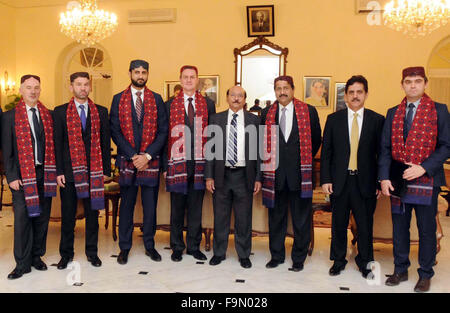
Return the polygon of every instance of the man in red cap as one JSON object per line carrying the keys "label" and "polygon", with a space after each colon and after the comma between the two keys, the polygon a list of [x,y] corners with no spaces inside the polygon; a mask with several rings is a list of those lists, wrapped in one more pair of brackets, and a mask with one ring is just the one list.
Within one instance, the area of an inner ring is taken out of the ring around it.
{"label": "man in red cap", "polygon": [[[321,129],[318,115],[315,108],[295,98],[294,93],[295,89],[292,77],[288,76],[280,76],[274,80],[275,93],[277,100],[270,108],[266,108],[262,111],[261,118],[262,124],[267,126],[264,135],[265,142],[263,146],[268,154],[264,159],[261,170],[263,174],[263,203],[269,210],[269,243],[271,255],[271,260],[267,263],[266,268],[274,268],[283,263],[285,258],[285,240],[287,225],[287,217],[288,207],[290,205],[294,232],[294,243],[292,249],[293,271],[302,271],[311,238],[311,224],[313,185],[312,178],[313,160],[321,144]],[[275,126],[279,126],[279,132],[273,133]]]}
{"label": "man in red cap", "polygon": [[394,262],[395,266],[394,274],[386,280],[386,285],[395,286],[408,279],[410,240],[410,235],[409,231],[412,211],[414,208],[419,232],[419,280],[414,288],[415,292],[427,292],[430,287],[430,281],[434,274],[433,267],[435,263],[437,243],[436,238],[436,231],[437,197],[441,186],[446,185],[443,164],[450,156],[450,137],[447,106],[433,101],[425,92],[428,80],[423,67],[411,67],[403,70],[402,87],[406,95],[400,104],[388,110],[381,140],[381,154],[379,160],[379,177],[383,194],[391,197],[392,220],[393,224]]}
{"label": "man in red cap", "polygon": [[[191,255],[197,260],[207,260],[206,256],[201,252],[199,247],[202,237],[201,227],[203,198],[205,190],[204,172],[206,163],[203,148],[206,142],[205,129],[208,125],[208,118],[215,113],[215,103],[207,97],[202,96],[197,89],[199,82],[198,71],[195,66],[186,65],[180,69],[180,82],[183,89],[175,98],[167,102],[166,107],[169,117],[169,135],[167,147],[163,160],[163,171],[166,178],[166,190],[171,193],[171,216],[170,245],[173,252],[171,258],[175,262],[181,261],[183,252],[187,245],[187,254]],[[184,218],[187,209],[187,228],[186,245],[183,240]],[[186,136],[186,131],[190,131],[190,136]],[[183,144],[179,145],[180,139]]]}

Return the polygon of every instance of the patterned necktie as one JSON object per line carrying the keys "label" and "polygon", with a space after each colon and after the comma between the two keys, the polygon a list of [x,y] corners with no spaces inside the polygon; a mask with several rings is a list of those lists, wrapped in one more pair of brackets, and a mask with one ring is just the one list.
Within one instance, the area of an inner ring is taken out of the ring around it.
{"label": "patterned necktie", "polygon": [[194,110],[193,103],[193,99],[194,98],[190,97],[188,99],[189,104],[188,105],[188,115],[189,125],[192,126],[193,126],[195,113]]}
{"label": "patterned necktie", "polygon": [[80,114],[80,118],[82,126],[83,131],[85,130],[86,124],[86,116],[85,109],[84,105],[80,105],[79,107],[81,110]]}
{"label": "patterned necktie", "polygon": [[351,140],[351,148],[349,166],[348,166],[350,170],[357,170],[357,156],[359,141],[359,127],[357,119],[358,115],[357,113],[354,113],[353,122],[352,121]]}
{"label": "patterned necktie", "polygon": [[44,143],[42,142],[42,138],[40,135],[40,130],[39,123],[36,112],[36,108],[31,108],[32,114],[33,126],[35,138],[35,143],[37,150],[37,162],[41,164],[43,164],[44,154]]}
{"label": "patterned necktie", "polygon": [[237,120],[238,114],[234,113],[232,118],[228,141],[227,158],[227,159],[229,163],[232,167],[236,164],[238,160],[237,157]]}
{"label": "patterned necktie", "polygon": [[412,126],[413,120],[413,116],[415,105],[412,103],[411,102],[408,106],[408,110],[409,108],[406,118],[404,128],[404,140],[406,143],[406,139]]}
{"label": "patterned necktie", "polygon": [[137,118],[139,123],[141,122],[143,107],[142,97],[141,99],[142,92],[141,91],[137,91],[136,94],[136,102],[135,107]]}
{"label": "patterned necktie", "polygon": [[286,129],[286,109],[284,106],[281,110],[282,112],[279,123],[279,126],[282,132],[285,139],[287,139],[285,135]]}

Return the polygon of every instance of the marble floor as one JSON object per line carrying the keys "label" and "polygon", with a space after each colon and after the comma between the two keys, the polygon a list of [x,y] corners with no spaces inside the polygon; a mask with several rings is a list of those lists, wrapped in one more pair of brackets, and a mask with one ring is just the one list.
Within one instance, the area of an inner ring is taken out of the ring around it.
{"label": "marble floor", "polygon": [[[385,276],[393,271],[392,245],[378,243],[374,245],[376,259],[379,263],[379,285],[376,280],[370,284],[359,274],[354,261],[355,249],[350,246],[348,252],[349,264],[339,277],[329,277],[328,270],[331,265],[329,260],[330,228],[315,228],[316,241],[313,255],[306,260],[304,270],[300,272],[288,271],[292,264],[290,257],[291,238],[286,239],[287,253],[286,262],[277,268],[268,270],[264,266],[270,258],[267,237],[254,237],[251,260],[253,264],[252,269],[244,269],[240,267],[234,248],[233,237],[230,237],[227,259],[217,266],[211,266],[206,262],[200,265],[192,256],[184,255],[181,263],[175,263],[170,260],[171,251],[167,249],[169,245],[169,232],[158,231],[156,237],[156,247],[162,256],[162,262],[154,262],[145,255],[140,230],[136,229],[133,236],[134,246],[130,253],[128,265],[119,265],[113,255],[117,255],[119,251],[118,244],[112,240],[111,229],[105,230],[104,226],[105,218],[103,214],[100,219],[99,246],[99,256],[103,262],[102,268],[95,268],[88,263],[84,254],[84,221],[78,221],[76,229],[75,256],[71,269],[59,270],[53,265],[60,260],[58,250],[60,230],[60,223],[50,221],[47,249],[47,253],[43,259],[49,268],[45,273],[34,270],[15,281],[7,280],[7,275],[15,266],[13,255],[13,215],[10,208],[4,208],[0,213],[0,292],[13,293],[21,292],[68,293],[114,292],[137,293],[145,292],[156,293],[172,293],[176,292],[189,293],[304,293],[395,293],[412,292],[417,279],[417,246],[412,246],[411,257],[410,280],[395,287],[384,286]],[[438,263],[435,267],[436,276],[432,279],[431,292],[450,292],[450,242],[445,236],[441,241],[442,248],[437,258]],[[450,218],[443,215],[441,221],[444,233],[450,236]],[[212,250],[206,253],[208,260],[212,257]],[[73,286],[76,281],[82,282],[82,286]]]}

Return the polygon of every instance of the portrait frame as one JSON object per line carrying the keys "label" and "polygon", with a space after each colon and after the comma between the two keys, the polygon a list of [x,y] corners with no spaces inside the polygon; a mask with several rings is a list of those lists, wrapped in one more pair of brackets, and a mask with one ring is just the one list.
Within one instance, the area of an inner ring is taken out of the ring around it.
{"label": "portrait frame", "polygon": [[376,3],[371,0],[355,0],[356,13],[358,14],[379,13],[384,13],[384,9],[385,5],[391,0],[377,0]]}
{"label": "portrait frame", "polygon": [[[220,79],[219,75],[199,75],[199,82],[198,89],[200,93],[204,96],[206,96],[215,102],[215,107],[219,106],[220,90]],[[207,80],[211,80],[212,84],[209,86],[205,86],[205,82],[208,83],[210,82]]]}
{"label": "portrait frame", "polygon": [[[331,95],[330,90],[331,86],[331,82],[332,76],[303,76],[303,101],[317,108],[331,108]],[[311,95],[312,91],[311,90],[311,86],[317,82],[319,82],[323,84],[324,89],[322,97],[323,100],[315,100]]]}
{"label": "portrait frame", "polygon": [[[274,9],[274,5],[259,5],[257,6],[247,6],[247,23],[248,37],[257,37],[262,36],[267,37],[271,37],[275,36]],[[258,26],[258,19],[257,15],[262,16],[258,12],[263,13],[263,17],[262,25]],[[262,26],[262,30],[257,28]]]}
{"label": "portrait frame", "polygon": [[346,83],[342,82],[336,82],[335,85],[334,104],[334,112],[342,110],[348,108],[344,99],[345,89]]}
{"label": "portrait frame", "polygon": [[167,101],[172,97],[174,96],[174,90],[175,86],[180,85],[181,87],[180,81],[178,80],[172,80],[168,81],[165,81],[164,84],[164,97],[165,101]]}

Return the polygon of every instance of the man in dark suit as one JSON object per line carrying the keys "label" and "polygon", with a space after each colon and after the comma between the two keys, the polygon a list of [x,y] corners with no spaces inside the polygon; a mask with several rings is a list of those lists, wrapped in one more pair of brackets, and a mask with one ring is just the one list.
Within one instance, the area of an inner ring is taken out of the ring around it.
{"label": "man in dark suit", "polygon": [[[261,170],[263,174],[263,203],[269,210],[269,245],[272,258],[267,264],[266,268],[273,268],[285,262],[285,240],[287,225],[287,216],[288,206],[290,206],[294,231],[294,242],[292,250],[293,271],[302,271],[311,239],[312,197],[313,184],[312,179],[313,159],[321,144],[321,129],[318,115],[315,108],[294,98],[294,86],[292,76],[281,76],[276,78],[274,84],[277,101],[269,108],[263,109],[261,117],[261,124],[266,124],[266,140],[272,141],[263,146],[271,147],[270,158],[264,158]],[[279,132],[270,130],[279,126]],[[277,145],[270,146],[274,140]]]}
{"label": "man in dark suit", "polygon": [[252,264],[249,258],[251,251],[252,225],[252,210],[253,198],[261,189],[261,177],[258,150],[258,129],[260,122],[259,118],[243,109],[246,98],[246,91],[239,86],[234,86],[227,91],[227,101],[230,109],[210,117],[210,126],[220,127],[221,132],[212,139],[215,146],[214,154],[217,150],[217,155],[211,155],[208,159],[205,174],[207,190],[213,194],[214,216],[214,239],[213,243],[214,255],[210,261],[210,265],[216,265],[225,259],[230,229],[231,212],[234,207],[235,223],[234,231],[235,237],[235,245],[241,266],[245,268],[250,268]]}
{"label": "man in dark suit", "polygon": [[379,153],[379,144],[384,121],[384,117],[363,107],[368,96],[368,82],[362,75],[350,77],[345,86],[345,98],[348,108],[329,115],[325,126],[321,156],[321,183],[324,193],[331,195],[332,211],[332,238],[330,259],[335,262],[328,272],[332,276],[339,275],[346,265],[347,237],[347,229],[351,210],[356,221],[358,233],[358,254],[355,259],[358,267],[365,279],[371,271],[366,267],[373,259],[372,231],[373,227],[373,215],[376,205],[377,196],[380,192],[377,187],[377,161]]}
{"label": "man in dark suit", "polygon": [[15,108],[3,114],[2,121],[2,145],[5,173],[13,197],[14,217],[14,255],[16,263],[15,269],[8,275],[8,279],[16,279],[31,271],[31,266],[40,271],[46,271],[48,266],[40,259],[46,253],[46,242],[52,199],[56,194],[56,177],[53,136],[53,122],[51,114],[39,101],[41,88],[39,77],[34,75],[26,75],[21,78],[20,91],[22,98]]}
{"label": "man in dark suit", "polygon": [[[206,256],[200,251],[200,244],[202,237],[201,223],[202,219],[202,208],[205,189],[204,176],[205,159],[202,154],[205,138],[204,129],[208,124],[209,117],[216,112],[214,102],[197,91],[199,81],[198,74],[198,69],[194,66],[187,65],[182,67],[180,71],[180,82],[183,89],[176,98],[166,103],[166,108],[170,122],[170,136],[165,151],[164,158],[163,171],[166,178],[166,189],[170,192],[171,204],[171,215],[170,244],[173,252],[171,258],[175,262],[181,261],[183,250],[187,247],[187,254],[191,255],[198,260],[207,260]],[[181,126],[190,135],[180,139],[184,143],[183,154],[176,151],[177,138],[179,131],[174,131]],[[183,231],[185,214],[187,210],[187,225],[186,246],[183,239]],[[183,170],[177,171],[180,165]],[[199,156],[195,152],[200,152]]]}
{"label": "man in dark suit", "polygon": [[410,240],[409,231],[412,211],[414,207],[419,234],[419,279],[414,289],[417,292],[425,292],[429,290],[436,258],[436,229],[437,199],[440,187],[446,185],[443,164],[450,156],[450,143],[449,120],[447,106],[433,101],[425,92],[428,81],[423,67],[411,67],[403,70],[402,87],[406,95],[401,104],[388,110],[381,141],[381,152],[379,162],[379,177],[383,194],[391,197],[392,219],[393,224],[394,260],[395,265],[394,274],[386,280],[386,285],[395,286],[408,279]]}
{"label": "man in dark suit", "polygon": [[260,101],[259,99],[255,99],[254,103],[254,107],[253,105],[249,110],[250,111],[260,112],[262,109],[260,106]]}
{"label": "man in dark suit", "polygon": [[130,63],[129,72],[131,84],[126,90],[114,96],[111,107],[110,119],[112,138],[117,146],[117,164],[120,170],[120,176],[119,181],[121,193],[119,232],[119,241],[120,253],[117,259],[118,264],[127,264],[129,251],[132,246],[132,236],[134,225],[133,217],[138,189],[141,188],[141,194],[143,210],[143,237],[146,253],[152,260],[157,262],[161,261],[161,257],[155,248],[154,238],[156,231],[156,210],[159,186],[160,157],[167,138],[168,122],[163,101],[160,95],[146,87],[149,71],[149,64],[142,60],[135,60]]}
{"label": "man in dark suit", "polygon": [[57,269],[65,269],[74,256],[74,232],[76,221],[76,215],[78,199],[83,199],[86,226],[85,251],[88,260],[94,267],[100,267],[102,263],[98,256],[98,220],[99,210],[104,209],[104,181],[109,178],[111,170],[110,141],[111,141],[107,108],[93,103],[89,97],[91,83],[89,74],[85,72],[77,72],[70,76],[70,89],[74,97],[67,103],[56,107],[54,111],[55,145],[56,162],[58,175],[57,180],[61,197],[61,212],[62,216],[60,250],[61,259],[57,265]]}

